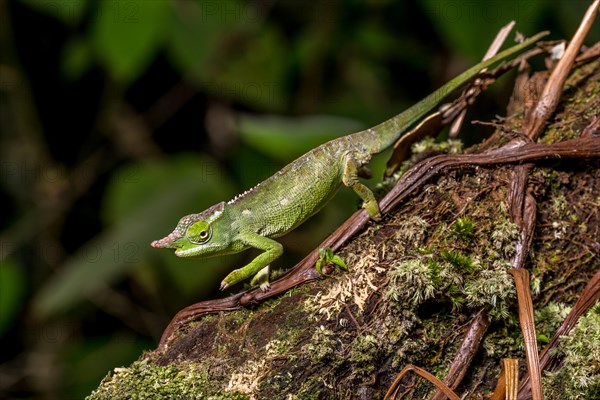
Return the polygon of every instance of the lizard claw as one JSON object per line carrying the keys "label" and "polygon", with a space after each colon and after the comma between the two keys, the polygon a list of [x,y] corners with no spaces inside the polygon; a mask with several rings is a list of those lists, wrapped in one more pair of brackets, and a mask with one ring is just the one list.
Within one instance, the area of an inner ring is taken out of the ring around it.
{"label": "lizard claw", "polygon": [[219,289],[220,290],[222,291],[228,288],[230,286],[224,281],[222,281]]}
{"label": "lizard claw", "polygon": [[267,280],[266,282],[264,282],[259,285],[260,289],[264,292],[268,291],[270,288],[270,284]]}

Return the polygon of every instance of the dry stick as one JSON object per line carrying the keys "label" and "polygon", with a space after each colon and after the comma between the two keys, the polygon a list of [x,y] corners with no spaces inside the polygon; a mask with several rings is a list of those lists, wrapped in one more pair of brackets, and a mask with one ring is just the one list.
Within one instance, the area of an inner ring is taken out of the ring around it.
{"label": "dry stick", "polygon": [[518,359],[512,359],[506,358],[502,360],[502,367],[500,376],[498,379],[496,388],[490,400],[517,400],[518,378]]}
{"label": "dry stick", "polygon": [[436,386],[449,398],[452,400],[461,400],[448,386],[446,386],[443,382],[433,375],[425,370],[416,366],[412,365],[407,365],[397,376],[385,395],[384,400],[391,400],[395,399],[397,390],[399,385],[402,379],[409,371],[413,371],[420,376],[428,380]]}
{"label": "dry stick", "polygon": [[[444,383],[454,391],[461,382],[464,377],[469,366],[479,347],[479,345],[490,323],[487,313],[482,308],[478,313],[473,320],[469,328],[444,380]],[[431,400],[442,400],[446,398],[446,395],[443,391],[439,390],[432,396]]]}
{"label": "dry stick", "polygon": [[532,140],[537,138],[543,130],[549,118],[555,110],[558,103],[566,80],[584,40],[588,33],[597,15],[600,4],[600,0],[595,0],[593,4],[587,10],[578,29],[567,48],[563,56],[553,71],[543,92],[540,99],[532,113],[531,118],[525,122],[524,130]]}
{"label": "dry stick", "polygon": [[[526,194],[528,176],[534,165],[530,163],[513,168],[508,197],[510,205],[510,211],[513,222],[519,227],[519,238],[515,246],[515,255],[511,263],[514,269],[510,272],[526,272],[526,284],[517,287],[519,314],[525,345],[528,369],[533,379],[534,389],[532,399],[537,400],[542,400],[541,375],[537,350],[537,346],[533,316],[533,308],[531,302],[531,295],[529,291],[529,273],[523,269],[533,237],[535,225],[537,204],[533,196]],[[497,388],[497,395],[501,397],[506,386]],[[516,391],[516,386],[511,390]]]}
{"label": "dry stick", "polygon": [[[524,340],[527,363],[529,373],[532,378],[532,400],[543,400],[541,377],[541,372],[537,350],[537,344],[533,314],[533,308],[529,284],[529,272],[523,268],[533,236],[535,226],[536,202],[532,195],[526,195],[524,200],[516,207],[510,207],[516,210],[512,217],[519,216],[520,221],[518,225],[520,230],[520,237],[516,244],[515,255],[512,261],[513,268],[510,272],[514,276],[516,285],[520,324]],[[517,185],[511,185],[511,188],[518,185],[518,189],[510,192],[518,195],[509,197],[514,205],[516,198],[521,198],[526,190],[526,181],[532,166],[531,164],[515,167],[513,178]]]}
{"label": "dry stick", "polygon": [[[520,237],[516,244],[515,255],[512,261],[513,268],[510,272],[515,278],[517,293],[520,323],[524,341],[528,370],[532,380],[532,400],[543,400],[540,366],[539,362],[531,296],[529,284],[529,272],[523,268],[533,237],[535,226],[537,204],[533,196],[527,194],[518,207],[510,207],[514,209],[513,220],[518,216],[520,220],[518,224],[520,231]],[[533,166],[531,163],[523,166],[519,166],[513,171],[516,185],[511,185],[511,194],[519,194],[509,197],[514,205],[516,197],[520,199],[526,190],[526,180]]]}
{"label": "dry stick", "polygon": [[[489,47],[486,53],[482,59],[484,61],[496,55],[502,45],[506,39],[508,35],[515,25],[515,21],[513,20],[506,25],[500,29],[491,45]],[[456,138],[459,132],[464,120],[467,110],[466,106],[455,119],[452,123],[448,134],[450,138]]]}
{"label": "dry stick", "polygon": [[600,147],[600,137],[593,135],[580,138],[551,144],[530,143],[520,146],[515,146],[510,143],[505,146],[478,154],[459,154],[441,155],[428,158],[417,164],[403,175],[396,185],[382,200],[380,204],[383,212],[394,208],[427,180],[436,175],[445,168],[491,165],[533,161],[545,158],[578,158],[595,157],[599,155]]}
{"label": "dry stick", "polygon": [[593,45],[587,49],[580,55],[576,58],[576,65],[589,62],[594,60],[600,57],[600,42],[598,42]]}
{"label": "dry stick", "polygon": [[[485,166],[532,161],[551,158],[584,158],[600,156],[600,137],[592,134],[580,138],[552,144],[530,143],[518,147],[506,146],[480,154],[440,155],[423,160],[402,176],[395,186],[380,202],[380,208],[384,214],[389,212],[410,196],[430,179],[445,169],[462,167]],[[180,327],[202,315],[232,310],[273,297],[303,283],[320,278],[320,274],[315,270],[314,265],[319,256],[319,248],[331,248],[335,251],[367,224],[369,218],[365,211],[361,210],[355,213],[340,227],[285,275],[271,284],[271,289],[267,292],[263,292],[259,289],[254,289],[247,292],[236,294],[226,298],[201,302],[187,307],[176,314],[163,333],[159,346],[164,346],[172,334]]]}
{"label": "dry stick", "polygon": [[541,372],[537,350],[537,344],[535,328],[533,317],[533,305],[529,287],[529,271],[523,268],[514,268],[509,271],[514,277],[519,305],[519,317],[524,341],[529,374],[530,376],[537,377],[538,381],[536,384],[532,384],[532,400],[542,400],[543,398],[541,383]]}
{"label": "dry stick", "polygon": [[[600,271],[598,271],[587,284],[582,293],[569,313],[550,341],[540,353],[540,366],[542,370],[550,369],[555,360],[554,356],[552,356],[552,351],[558,345],[561,336],[567,335],[575,325],[580,317],[586,313],[600,298]],[[519,399],[526,399],[530,397],[530,385],[529,376],[526,374],[519,388]]]}

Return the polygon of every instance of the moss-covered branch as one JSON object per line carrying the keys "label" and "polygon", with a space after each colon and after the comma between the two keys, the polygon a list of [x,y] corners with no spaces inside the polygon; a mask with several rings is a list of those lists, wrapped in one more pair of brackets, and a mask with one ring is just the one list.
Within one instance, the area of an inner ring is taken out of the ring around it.
{"label": "moss-covered branch", "polygon": [[[444,379],[474,318],[483,310],[491,321],[456,393],[472,398],[486,398],[494,388],[500,369],[501,357],[524,359],[524,349],[519,327],[514,282],[508,273],[519,232],[510,217],[507,185],[512,167],[501,165],[491,167],[458,167],[434,176],[404,200],[380,223],[371,225],[336,253],[349,267],[348,273],[338,270],[330,276],[300,286],[256,306],[203,317],[182,327],[167,345],[142,356],[140,361],[110,373],[89,399],[200,398],[228,399],[251,398],[328,399],[381,398],[401,368],[412,363]],[[583,160],[553,160],[537,163],[528,182],[530,193],[537,199],[538,209],[531,249],[524,264],[532,276],[532,289],[539,343],[552,336],[589,279],[600,267],[597,240],[600,235],[600,159],[594,157]],[[596,340],[600,335],[599,306],[590,310],[559,348],[563,365],[543,377],[547,398],[594,398],[600,389],[600,372]],[[557,112],[541,139],[546,144],[577,137],[600,113],[600,64],[596,62],[573,71]],[[410,375],[402,383],[414,398],[428,398],[436,389],[429,384]],[[504,121],[507,131],[519,126],[519,116]]]}

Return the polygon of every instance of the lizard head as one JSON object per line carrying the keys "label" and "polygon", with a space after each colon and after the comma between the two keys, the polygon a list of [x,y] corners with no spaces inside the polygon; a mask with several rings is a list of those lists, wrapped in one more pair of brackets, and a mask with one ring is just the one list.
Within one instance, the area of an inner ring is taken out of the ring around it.
{"label": "lizard head", "polygon": [[219,229],[219,222],[222,221],[225,215],[225,203],[221,202],[200,213],[187,215],[181,219],[172,233],[162,239],[151,242],[151,246],[155,248],[168,248],[175,249],[175,254],[180,257],[201,256],[208,256],[228,253],[230,245],[226,229]]}

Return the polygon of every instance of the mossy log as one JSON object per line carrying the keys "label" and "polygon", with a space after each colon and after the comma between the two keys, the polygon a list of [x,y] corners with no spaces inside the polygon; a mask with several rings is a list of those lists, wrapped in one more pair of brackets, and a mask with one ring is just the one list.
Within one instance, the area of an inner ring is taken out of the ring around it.
{"label": "mossy log", "polygon": [[[337,269],[322,279],[310,282],[249,308],[204,316],[178,330],[163,347],[146,353],[131,366],[112,371],[88,399],[348,399],[382,399],[398,372],[411,363],[444,380],[457,354],[466,350],[463,340],[479,317],[479,335],[466,358],[468,367],[455,392],[470,399],[488,399],[499,377],[502,357],[520,359],[521,377],[526,371],[514,281],[509,272],[520,230],[511,220],[507,198],[513,163],[486,167],[468,167],[449,170],[435,176],[379,223],[372,222],[336,253],[349,267],[348,272]],[[538,201],[534,234],[525,264],[531,275],[531,287],[540,349],[555,332],[591,277],[600,270],[600,158],[537,160],[528,178],[528,192]],[[591,309],[559,349],[560,362],[551,374],[544,372],[544,388],[547,398],[596,398],[600,390],[600,306]],[[574,70],[566,86],[558,108],[539,142],[552,143],[580,137],[584,129],[600,115],[600,62],[596,61]],[[430,398],[436,390],[429,382],[410,374],[403,380],[400,392],[413,399]],[[488,145],[506,140],[506,132],[518,132],[522,121],[520,113],[507,119]],[[416,158],[436,150],[430,142]]]}

